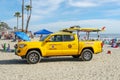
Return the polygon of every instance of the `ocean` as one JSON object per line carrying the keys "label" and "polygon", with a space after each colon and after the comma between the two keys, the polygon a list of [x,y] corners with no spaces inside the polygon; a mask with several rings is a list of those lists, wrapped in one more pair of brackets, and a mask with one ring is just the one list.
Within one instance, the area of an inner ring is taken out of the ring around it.
{"label": "ocean", "polygon": [[[98,34],[100,35],[100,39],[120,39],[120,34]],[[93,39],[97,39],[98,37],[98,35],[96,34],[90,34],[90,37],[88,38]],[[84,38],[85,34],[80,34],[80,37],[81,39]]]}
{"label": "ocean", "polygon": [[100,34],[100,37],[103,38],[114,38],[112,39],[116,38],[120,38],[120,34]]}

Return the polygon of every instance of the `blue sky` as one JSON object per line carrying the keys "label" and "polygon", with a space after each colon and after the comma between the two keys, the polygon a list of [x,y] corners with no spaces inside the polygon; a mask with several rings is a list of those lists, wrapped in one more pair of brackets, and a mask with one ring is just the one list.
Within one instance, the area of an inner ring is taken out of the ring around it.
{"label": "blue sky", "polygon": [[[92,27],[101,28],[102,26],[106,26],[106,30],[105,33],[120,33],[119,25],[120,23],[120,0],[33,0],[32,13],[32,15],[30,23],[29,30],[36,31],[40,29],[45,28],[52,31],[57,31],[61,29],[69,27],[69,26],[78,25],[82,27]],[[0,21],[2,21],[6,22],[12,27],[16,26],[16,18],[13,16],[15,12],[19,11],[20,13],[21,11],[21,6],[22,0],[0,0],[0,5],[3,7],[0,7],[0,12],[1,10],[0,17]],[[29,2],[29,0],[25,0],[25,4],[26,6]],[[19,28],[21,28],[21,19],[19,19],[20,23],[19,24]],[[26,11],[25,13],[25,17],[27,17],[26,15]]]}

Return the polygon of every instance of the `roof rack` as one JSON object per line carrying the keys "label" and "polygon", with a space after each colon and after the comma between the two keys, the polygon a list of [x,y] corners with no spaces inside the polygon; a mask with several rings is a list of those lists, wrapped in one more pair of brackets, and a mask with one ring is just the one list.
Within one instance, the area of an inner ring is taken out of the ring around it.
{"label": "roof rack", "polygon": [[73,27],[62,29],[64,30],[59,30],[65,32],[70,32],[71,33],[75,31],[88,32],[98,32],[103,31],[103,30],[96,28],[83,28],[75,26],[71,26]]}

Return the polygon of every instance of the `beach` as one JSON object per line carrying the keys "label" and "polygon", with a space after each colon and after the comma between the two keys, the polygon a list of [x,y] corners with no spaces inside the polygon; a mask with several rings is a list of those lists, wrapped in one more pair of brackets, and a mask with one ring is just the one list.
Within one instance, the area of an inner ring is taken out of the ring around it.
{"label": "beach", "polygon": [[[104,45],[102,53],[96,54],[93,55],[93,59],[90,61],[83,61],[80,59],[74,59],[70,56],[58,57],[46,58],[42,58],[41,62],[37,64],[27,64],[26,60],[22,60],[21,58],[17,56],[12,52],[6,52],[0,51],[0,80],[120,80],[120,47],[116,48],[109,47],[111,46],[109,45]],[[9,42],[11,49],[14,49],[14,44],[15,46],[16,42],[11,42],[11,40],[0,40],[0,44],[6,43],[8,44]],[[111,51],[111,54],[107,54],[108,51]],[[1,50],[1,46],[0,48]]]}

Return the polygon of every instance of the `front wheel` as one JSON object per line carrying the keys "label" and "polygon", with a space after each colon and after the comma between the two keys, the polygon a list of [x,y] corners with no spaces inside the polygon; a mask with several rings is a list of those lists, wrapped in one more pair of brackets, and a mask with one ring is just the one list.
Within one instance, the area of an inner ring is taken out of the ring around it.
{"label": "front wheel", "polygon": [[27,57],[27,62],[30,64],[35,64],[39,62],[40,62],[41,58],[41,56],[39,52],[35,50],[31,50],[33,51],[28,52],[27,56],[26,59]]}
{"label": "front wheel", "polygon": [[84,49],[81,55],[82,60],[85,61],[90,61],[91,60],[93,56],[93,52],[89,49],[85,49],[85,51]]}

